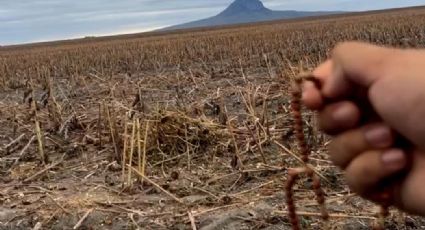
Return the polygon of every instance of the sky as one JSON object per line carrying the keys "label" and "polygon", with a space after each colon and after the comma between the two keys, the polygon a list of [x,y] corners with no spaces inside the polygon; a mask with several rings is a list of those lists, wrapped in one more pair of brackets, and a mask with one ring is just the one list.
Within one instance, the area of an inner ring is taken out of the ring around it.
{"label": "sky", "polygon": [[[216,15],[228,6],[233,0],[0,0],[0,45],[7,45],[77,38],[88,36],[97,36],[143,32],[183,23]],[[425,0],[262,0],[265,6],[274,10],[288,10],[319,11],[324,10],[361,11],[410,6],[425,5]]]}

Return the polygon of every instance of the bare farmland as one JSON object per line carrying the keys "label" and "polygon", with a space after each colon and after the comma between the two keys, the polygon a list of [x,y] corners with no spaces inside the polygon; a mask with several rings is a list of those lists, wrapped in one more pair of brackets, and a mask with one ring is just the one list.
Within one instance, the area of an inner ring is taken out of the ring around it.
{"label": "bare farmland", "polygon": [[[326,59],[335,43],[347,40],[359,40],[400,47],[425,47],[425,8],[413,8],[382,13],[352,15],[204,30],[197,30],[160,34],[137,35],[0,48],[0,229],[28,229],[37,226],[48,229],[194,229],[291,229],[284,193],[288,170],[301,165],[290,106],[291,101],[290,84],[302,68],[307,71]],[[304,111],[305,138],[311,150],[310,161],[316,173],[320,176],[333,229],[367,229],[376,219],[377,207],[353,195],[345,185],[342,173],[328,161],[326,151],[329,138],[316,129],[314,114]],[[304,228],[323,229],[319,207],[315,201],[312,181],[305,178],[295,184],[295,202]],[[419,219],[392,210],[385,224],[390,229],[420,228],[424,223]]]}

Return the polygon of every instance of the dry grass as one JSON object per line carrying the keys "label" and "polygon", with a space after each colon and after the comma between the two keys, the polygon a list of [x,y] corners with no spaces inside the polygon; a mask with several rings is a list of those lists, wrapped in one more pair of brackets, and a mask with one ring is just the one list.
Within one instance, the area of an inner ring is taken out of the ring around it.
{"label": "dry grass", "polygon": [[[425,10],[419,8],[384,14],[284,23],[147,37],[35,47],[0,49],[0,157],[1,182],[0,201],[6,214],[0,221],[3,226],[25,228],[37,226],[54,229],[90,226],[101,226],[116,229],[123,227],[134,229],[222,229],[284,229],[290,227],[284,193],[287,169],[301,165],[290,112],[289,83],[299,71],[298,64],[302,62],[305,68],[310,69],[326,58],[331,47],[338,41],[355,39],[396,46],[425,47]],[[341,173],[327,160],[326,145],[329,139],[317,131],[313,114],[307,113],[304,117],[306,140],[311,149],[310,162],[315,172],[321,175],[331,223],[335,223],[335,229],[367,227],[376,220],[373,205],[352,195],[345,185]],[[294,186],[296,203],[301,225],[308,228],[321,228],[320,207],[315,203],[312,180],[303,179]],[[421,221],[393,211],[387,220],[388,227],[421,226]]]}

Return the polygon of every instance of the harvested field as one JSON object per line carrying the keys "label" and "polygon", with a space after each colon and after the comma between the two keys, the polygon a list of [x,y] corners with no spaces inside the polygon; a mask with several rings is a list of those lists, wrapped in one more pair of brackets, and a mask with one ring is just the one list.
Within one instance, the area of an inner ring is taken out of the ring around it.
{"label": "harvested field", "polygon": [[[194,31],[116,37],[0,48],[0,229],[265,229],[291,229],[285,192],[288,170],[302,165],[291,112],[291,83],[300,72],[310,70],[327,57],[331,48],[340,41],[359,40],[400,47],[425,47],[425,7],[379,13],[341,16]],[[330,139],[317,130],[314,114],[303,110],[304,132],[311,151],[310,164],[321,179],[330,218],[328,223],[322,223],[320,208],[316,201],[312,181],[303,177],[294,186],[295,202],[302,226],[306,229],[350,229],[368,229],[377,221],[378,207],[352,194],[345,184],[343,175],[327,158],[326,149]],[[425,229],[424,220],[392,210],[385,222],[387,229]]]}

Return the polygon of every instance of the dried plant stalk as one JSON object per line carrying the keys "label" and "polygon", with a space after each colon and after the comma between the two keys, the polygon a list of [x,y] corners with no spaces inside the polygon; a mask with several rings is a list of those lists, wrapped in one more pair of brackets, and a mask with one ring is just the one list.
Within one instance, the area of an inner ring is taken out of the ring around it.
{"label": "dried plant stalk", "polygon": [[[121,160],[121,158],[118,151],[118,147],[116,138],[116,134],[117,130],[115,128],[115,119],[112,118],[111,115],[109,107],[106,107],[107,116],[110,129],[110,133],[114,148],[115,156],[116,160],[119,161]],[[105,105],[104,106],[105,108]]]}
{"label": "dried plant stalk", "polygon": [[142,163],[141,157],[142,159],[141,140],[141,135],[140,130],[141,128],[140,121],[141,120],[137,119],[136,127],[137,133],[136,137],[137,139],[137,145],[138,161],[138,170],[141,171],[142,171]]}
{"label": "dried plant stalk", "polygon": [[37,138],[38,144],[38,148],[41,159],[44,165],[48,163],[47,161],[48,161],[44,151],[43,136],[42,132],[38,118],[37,107],[37,103],[34,94],[34,89],[33,84],[31,79],[30,87],[31,85],[31,98],[32,98],[31,102],[31,106],[34,114],[35,126],[35,130]]}
{"label": "dried plant stalk", "polygon": [[142,180],[143,181],[145,175],[146,165],[146,158],[147,146],[147,142],[149,126],[149,121],[146,121],[144,137],[143,146],[143,150],[142,161],[140,173],[143,175]]}
{"label": "dried plant stalk", "polygon": [[127,155],[127,151],[126,153],[127,147],[127,143],[128,139],[127,134],[128,136],[128,130],[127,117],[125,117],[124,120],[124,134],[123,138],[124,138],[123,144],[122,159],[122,185],[124,188],[125,184],[126,167]]}
{"label": "dried plant stalk", "polygon": [[[191,160],[190,147],[189,142],[186,141],[186,145],[187,161],[187,169],[190,170],[191,168]],[[188,140],[187,125],[185,125],[185,130],[184,128],[185,136],[185,140]]]}
{"label": "dried plant stalk", "polygon": [[102,110],[103,112],[102,108],[102,104],[100,103],[99,102],[98,108],[99,112],[98,110],[98,121],[97,125],[98,133],[99,145],[99,149],[102,149]]}
{"label": "dried plant stalk", "polygon": [[44,152],[43,137],[43,135],[41,130],[39,121],[38,121],[36,117],[35,121],[36,137],[37,135],[38,146],[39,152],[41,159],[44,164],[47,164],[47,159]]}
{"label": "dried plant stalk", "polygon": [[129,168],[128,172],[127,185],[130,186],[132,185],[132,170],[130,169],[132,166],[133,157],[134,151],[135,142],[136,128],[136,119],[133,119],[132,128],[132,132],[130,142],[130,146],[129,163]]}

